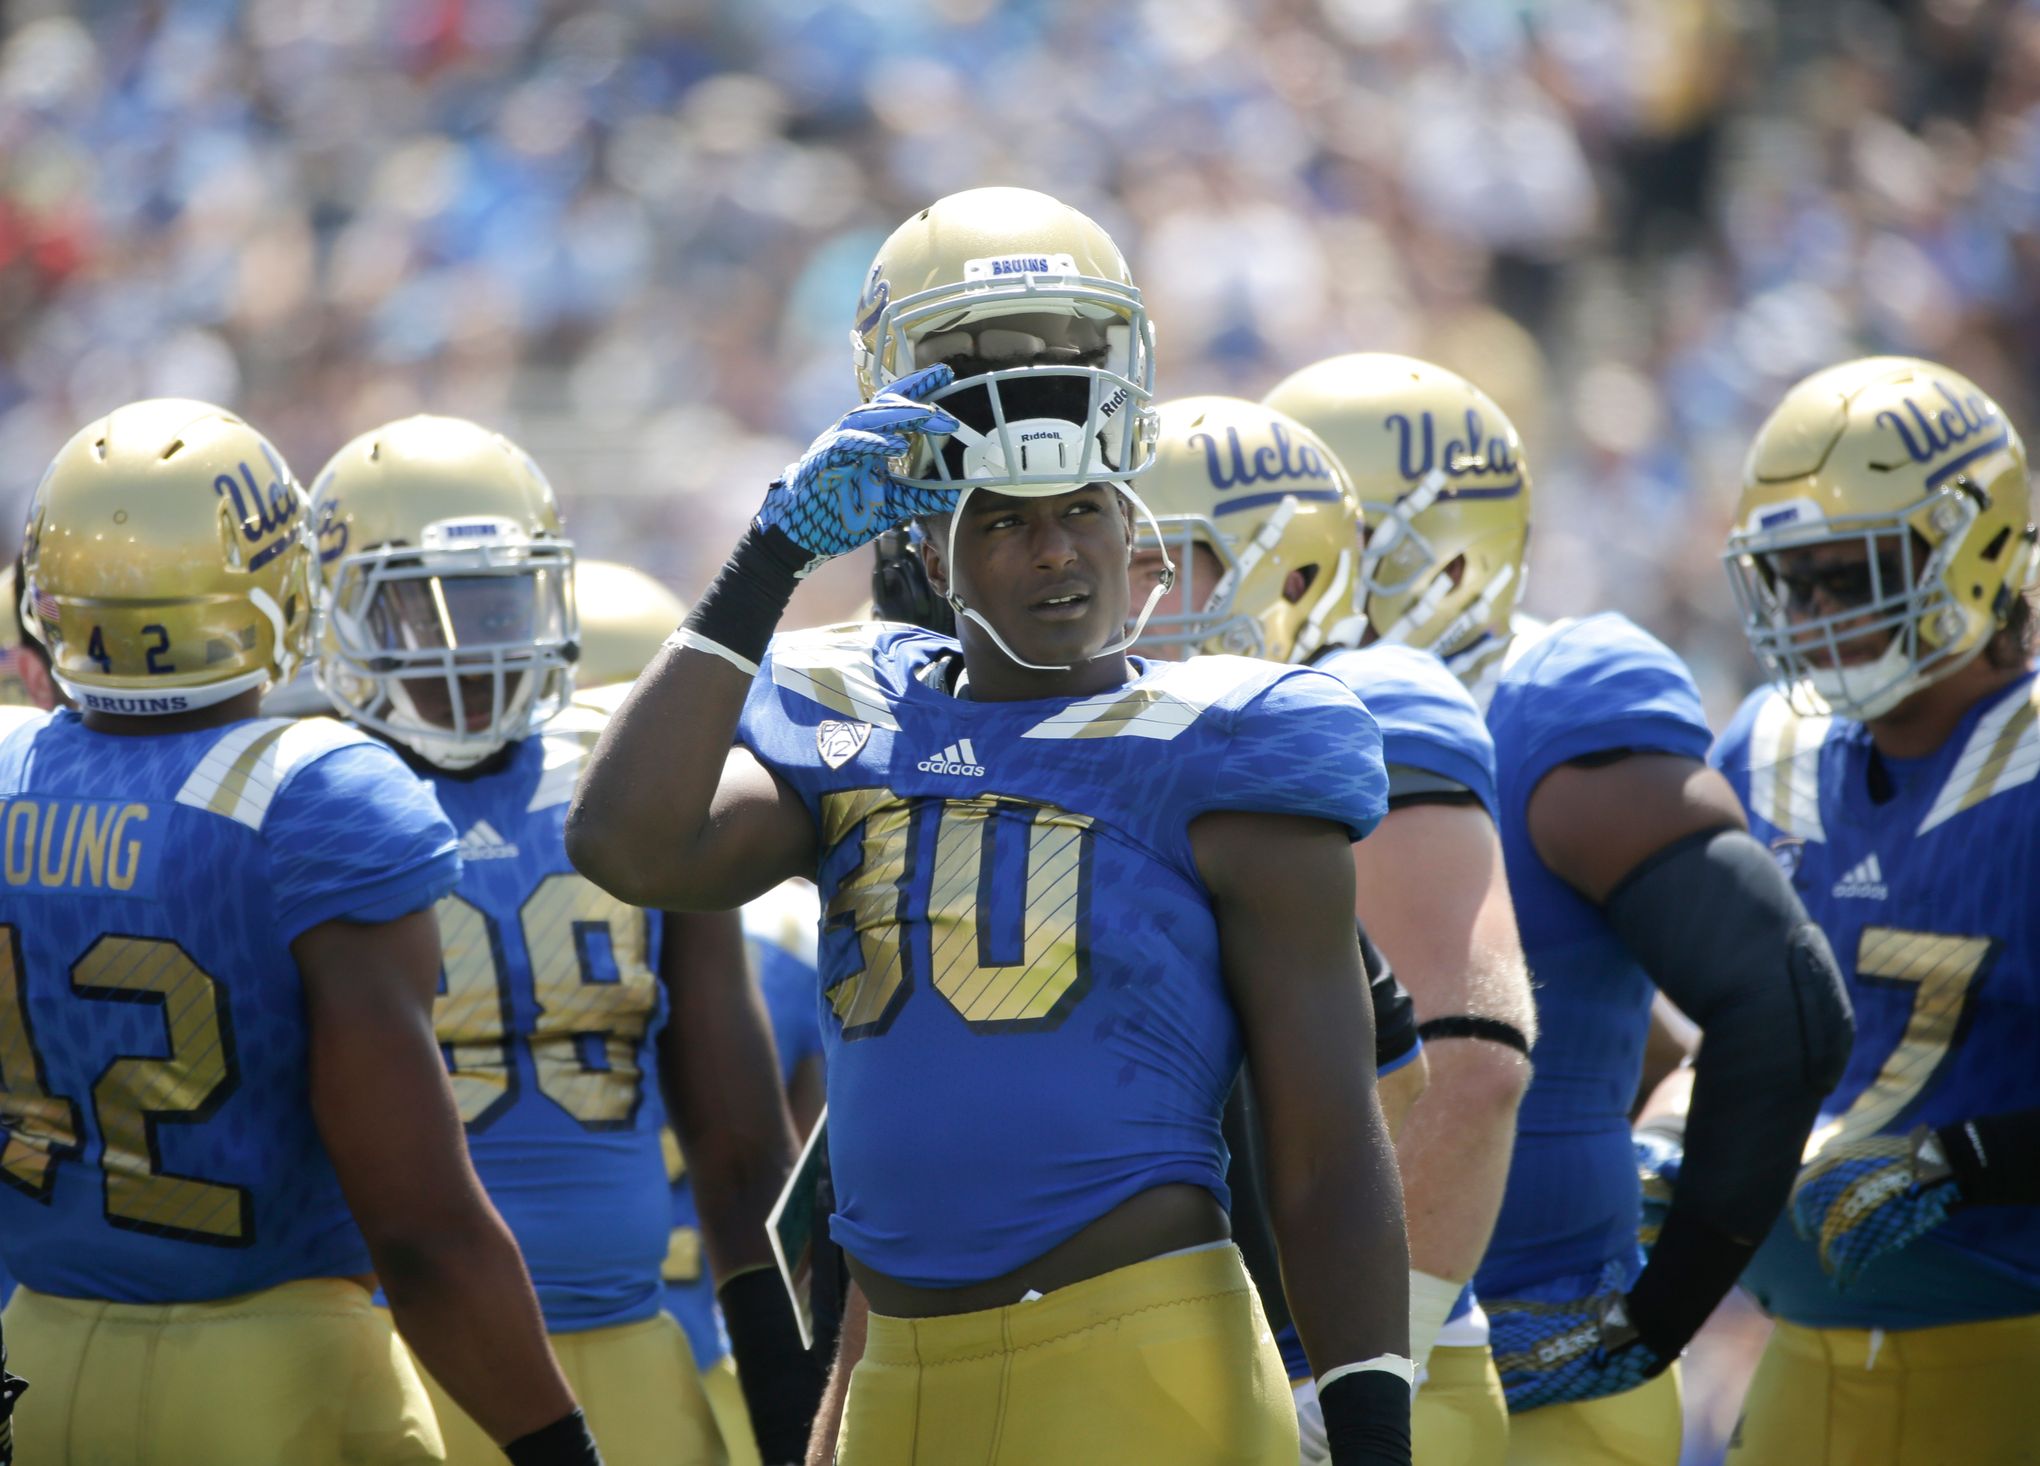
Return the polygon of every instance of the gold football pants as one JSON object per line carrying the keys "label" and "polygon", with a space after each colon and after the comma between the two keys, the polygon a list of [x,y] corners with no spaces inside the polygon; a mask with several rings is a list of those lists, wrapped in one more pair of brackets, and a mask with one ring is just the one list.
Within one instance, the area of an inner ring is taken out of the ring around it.
{"label": "gold football pants", "polygon": [[1418,1466],[1504,1466],[1509,1440],[1509,1417],[1500,1380],[1488,1347],[1435,1346],[1427,1362],[1425,1381],[1416,1394],[1412,1415],[1414,1460]]}
{"label": "gold football pants", "polygon": [[1727,1457],[1729,1466],[1843,1466],[2040,1466],[2040,1315],[1906,1331],[1814,1330],[1778,1321],[1758,1367]]}
{"label": "gold football pants", "polygon": [[25,1466],[340,1466],[344,1463],[418,1463],[444,1460],[439,1431],[412,1359],[366,1291],[352,1282],[331,1278],[294,1281],[257,1293],[202,1303],[135,1305],[61,1298],[19,1288],[3,1316],[11,1361],[33,1384],[16,1409],[17,1461]]}
{"label": "gold football pants", "polygon": [[1683,1419],[1678,1364],[1634,1390],[1586,1402],[1549,1405],[1510,1416],[1507,1466],[1677,1466],[1681,1451]]}
{"label": "gold football pants", "polygon": [[1230,1246],[1143,1261],[1008,1307],[923,1320],[871,1316],[866,1350],[852,1376],[838,1456],[840,1466],[1127,1466],[1149,1462],[1188,1466],[1296,1466],[1298,1447],[1294,1408],[1278,1350],[1237,1250]]}
{"label": "gold football pants", "polygon": [[[649,1319],[610,1327],[549,1335],[550,1343],[608,1466],[724,1466],[728,1459],[719,1429],[683,1331],[663,1310]],[[444,1436],[448,1466],[503,1466],[507,1458],[428,1373],[421,1370]]]}

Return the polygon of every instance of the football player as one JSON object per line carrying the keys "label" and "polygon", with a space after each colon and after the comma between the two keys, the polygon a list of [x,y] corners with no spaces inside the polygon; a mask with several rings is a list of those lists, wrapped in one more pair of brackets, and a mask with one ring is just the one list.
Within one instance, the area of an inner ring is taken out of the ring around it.
{"label": "football player", "polygon": [[458,878],[457,840],[426,788],[380,743],[334,722],[255,718],[263,688],[286,678],[309,647],[313,560],[304,495],[273,446],[233,414],[198,401],[156,400],[126,406],[80,431],[56,456],[34,495],[23,562],[34,628],[75,711],[9,710],[0,755],[7,879],[0,901],[0,1241],[21,1284],[5,1314],[12,1349],[37,1377],[15,1420],[25,1459],[43,1465],[440,1460],[440,1435],[412,1362],[371,1300],[370,1273],[380,1277],[405,1338],[515,1463],[598,1460],[548,1348],[515,1243],[476,1182],[429,1020],[440,947],[430,907]]}
{"label": "football player", "polygon": [[[1351,842],[1381,817],[1386,789],[1371,721],[1349,690],[1322,674],[1229,657],[1143,667],[1127,660],[1134,485],[1151,448],[1151,333],[1119,251],[1090,219],[1026,190],[984,189],[946,198],[908,221],[880,248],[857,317],[858,364],[865,395],[774,487],[729,564],[613,721],[585,774],[567,830],[576,863],[624,898],[690,908],[731,907],[796,874],[816,879],[828,914],[820,948],[835,1209],[829,1225],[871,1307],[868,1346],[853,1375],[839,1458],[853,1466],[929,1454],[1011,1462],[1295,1461],[1295,1422],[1255,1293],[1226,1234],[1218,1118],[1244,1049],[1262,1077],[1274,1216],[1288,1266],[1315,1284],[1295,1300],[1340,1463],[1408,1459],[1407,1263],[1397,1176],[1372,1084],[1368,1011],[1351,924]],[[769,639],[800,575],[914,517],[930,582],[957,614],[961,640],[876,624]]]}
{"label": "football player", "polygon": [[[1328,359],[1290,376],[1266,400],[1315,429],[1348,468],[1368,515],[1370,537],[1364,569],[1370,635],[1436,651],[1484,701],[1497,755],[1500,833],[1519,932],[1536,984],[1539,1034],[1499,1219],[1476,1278],[1511,1413],[1509,1462],[1673,1464],[1680,1453],[1681,1411],[1673,1362],[1725,1293],[1781,1209],[1806,1132],[1849,1052],[1849,1006],[1830,952],[1764,847],[1750,837],[1735,792],[1703,760],[1712,739],[1688,670],[1666,647],[1612,612],[1519,632],[1512,624],[1529,521],[1530,478],[1516,431],[1490,398],[1457,375],[1406,357],[1366,354]],[[1639,1244],[1639,1179],[1629,1124],[1655,987],[1703,1029],[1682,1186],[1645,1268]]]}
{"label": "football player", "polygon": [[[682,1331],[661,1305],[671,1215],[660,1137],[667,1106],[714,1203],[706,1240],[721,1277],[764,1265],[729,1303],[735,1314],[762,1282],[770,1305],[780,1302],[761,1225],[792,1158],[793,1140],[773,1076],[767,1029],[746,977],[736,921],[723,916],[668,923],[595,887],[568,864],[560,835],[567,799],[604,716],[597,706],[568,704],[578,634],[572,560],[551,488],[533,461],[506,438],[464,420],[423,415],[380,426],[343,447],[314,482],[311,507],[322,547],[318,683],[346,718],[381,735],[422,771],[461,837],[464,876],[436,908],[446,953],[435,1021],[477,1172],[521,1245],[555,1350],[610,1461],[721,1460],[720,1435]],[[450,1462],[487,1461],[493,1449],[473,1421],[438,1401]],[[761,1425],[804,1441],[807,1414]],[[778,1360],[758,1357],[759,1383],[770,1385]],[[751,1340],[749,1315],[730,1320],[741,1344]]]}
{"label": "football player", "polygon": [[[2032,668],[2032,590],[2040,564],[2023,442],[1996,403],[1963,375],[1923,360],[1867,358],[1815,374],[1794,387],[1762,427],[1748,456],[1727,557],[1750,642],[1776,685],[1751,695],[1713,756],[1841,959],[1856,1006],[1858,1039],[1841,1084],[1820,1114],[1787,1208],[1743,1278],[1777,1323],[1748,1397],[1730,1462],[1865,1466],[2025,1460],[2034,1448],[2034,1381],[2040,1378],[2040,944],[2032,896],[2040,810],[2040,701]],[[1690,1132],[1673,1208],[1697,1182]]]}
{"label": "football player", "polygon": [[[1507,1443],[1507,1408],[1486,1346],[1485,1325],[1468,1285],[1493,1227],[1513,1140],[1515,1108],[1528,1082],[1534,1011],[1513,920],[1495,823],[1494,750],[1477,705],[1438,659],[1401,645],[1344,650],[1359,639],[1361,526],[1348,477],[1335,456],[1310,430],[1272,408],[1225,397],[1197,397],[1163,405],[1156,465],[1140,484],[1172,558],[1184,567],[1166,607],[1151,620],[1138,649],[1156,655],[1231,652],[1315,665],[1352,686],[1380,725],[1389,779],[1389,814],[1375,835],[1355,845],[1357,915],[1413,994],[1420,1033],[1428,1033],[1429,1081],[1397,1143],[1410,1229],[1411,1352],[1420,1374],[1412,1427],[1417,1461],[1499,1463]],[[1135,594],[1165,560],[1160,546],[1136,552]],[[1309,1435],[1308,1380],[1298,1391]]]}

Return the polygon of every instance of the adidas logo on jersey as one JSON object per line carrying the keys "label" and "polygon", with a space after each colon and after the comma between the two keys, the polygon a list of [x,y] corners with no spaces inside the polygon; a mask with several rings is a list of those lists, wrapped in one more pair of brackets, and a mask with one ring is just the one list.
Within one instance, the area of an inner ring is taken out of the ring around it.
{"label": "adidas logo on jersey", "polygon": [[472,861],[515,858],[521,853],[517,845],[504,839],[488,821],[480,820],[459,840],[459,851],[463,861]]}
{"label": "adidas logo on jersey", "polygon": [[934,757],[920,761],[916,766],[922,772],[969,777],[984,777],[987,770],[978,763],[971,739],[965,738],[947,747]]}
{"label": "adidas logo on jersey", "polygon": [[1836,881],[1832,893],[1835,898],[1856,898],[1882,900],[1888,899],[1888,888],[1884,883],[1878,856],[1872,853]]}

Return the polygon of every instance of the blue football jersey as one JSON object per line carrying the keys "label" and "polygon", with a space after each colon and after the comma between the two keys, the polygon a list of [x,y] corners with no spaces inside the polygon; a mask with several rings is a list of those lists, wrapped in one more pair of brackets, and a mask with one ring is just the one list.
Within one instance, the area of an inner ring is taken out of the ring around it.
{"label": "blue football jersey", "polygon": [[434,1017],[478,1175],[519,1243],[550,1332],[569,1332],[635,1321],[659,1310],[669,1227],[667,1186],[660,1136],[665,1121],[652,1045],[666,1015],[666,994],[658,973],[662,930],[659,916],[621,902],[578,874],[566,857],[562,834],[567,803],[603,716],[579,705],[515,746],[502,766],[477,776],[436,773],[431,784],[459,835],[464,867],[459,889],[438,903],[445,967]]}
{"label": "blue football jersey", "polygon": [[1398,644],[1378,643],[1365,649],[1341,651],[1312,665],[1340,679],[1360,697],[1379,727],[1384,763],[1390,768],[1409,767],[1459,783],[1474,795],[1493,817],[1497,810],[1495,746],[1478,704],[1447,666],[1431,654]]}
{"label": "blue football jersey", "polygon": [[958,1287],[1015,1269],[1139,1192],[1170,1181],[1204,1185],[1227,1205],[1219,1114],[1240,1063],[1242,1037],[1221,976],[1216,921],[1191,853],[1190,822],[1216,809],[1296,813],[1336,822],[1360,838],[1384,813],[1385,779],[1374,721],[1346,688],[1321,672],[1229,657],[1135,665],[1134,680],[1092,697],[1004,702],[960,699],[926,680],[943,672],[956,643],[915,629],[878,625],[779,637],[750,693],[739,738],[803,800],[817,827],[824,922],[820,955],[831,1165],[839,1199],[831,1234],[864,1263],[920,1287]]}
{"label": "blue football jersey", "polygon": [[1633,1275],[1642,1263],[1637,1237],[1641,1194],[1627,1117],[1639,1082],[1654,985],[1613,931],[1602,912],[1543,864],[1528,835],[1527,810],[1531,794],[1548,772],[1575,758],[1621,749],[1704,758],[1712,737],[1688,669],[1668,648],[1618,614],[1563,621],[1514,640],[1487,711],[1499,769],[1499,822],[1511,895],[1538,1008],[1539,1036],[1532,1055],[1533,1078],[1519,1110],[1517,1139],[1496,1232],[1475,1279],[1483,1298],[1516,1298],[1568,1294],[1591,1284],[1608,1264],[1620,1261]]}
{"label": "blue football jersey", "polygon": [[307,1092],[308,1023],[292,941],[327,920],[384,921],[430,905],[459,875],[455,838],[428,790],[385,746],[332,720],[255,719],[177,735],[127,736],[89,731],[74,712],[7,717],[0,750],[0,1172],[0,1245],[17,1280],[44,1293],[140,1304],[217,1299],[302,1278],[367,1273],[371,1264],[314,1125]]}
{"label": "blue football jersey", "polygon": [[[1972,708],[1941,750],[1920,759],[1876,759],[1868,732],[1852,719],[1797,714],[1781,694],[1766,688],[1747,700],[1712,756],[1748,809],[1753,833],[1772,847],[1843,968],[1855,1007],[1856,1039],[1843,1080],[1827,1101],[1808,1145],[1809,1158],[1830,1144],[2040,1105],[2040,860],[2040,689],[2030,675]],[[1816,1244],[1799,1240],[1788,1215],[1774,1229],[1744,1278],[1768,1310],[1805,1327],[1907,1328],[2040,1313],[2040,1206],[1961,1209],[1926,1237],[1873,1263],[1847,1293],[1838,1292],[1820,1270]]]}

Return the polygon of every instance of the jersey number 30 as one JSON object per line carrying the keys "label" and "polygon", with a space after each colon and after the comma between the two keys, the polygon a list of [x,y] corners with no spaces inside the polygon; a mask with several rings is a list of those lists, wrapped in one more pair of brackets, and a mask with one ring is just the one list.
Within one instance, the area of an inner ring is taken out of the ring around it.
{"label": "jersey number 30", "polygon": [[[886,788],[833,792],[822,797],[823,845],[830,850],[862,825],[861,863],[842,879],[826,915],[825,929],[856,932],[862,967],[834,982],[827,995],[847,1041],[883,1034],[921,974],[972,1029],[983,1032],[1044,1030],[1056,1028],[1088,988],[1091,870],[1095,836],[1090,818],[1057,808],[998,796],[907,802]],[[924,882],[917,866],[930,866]]]}

